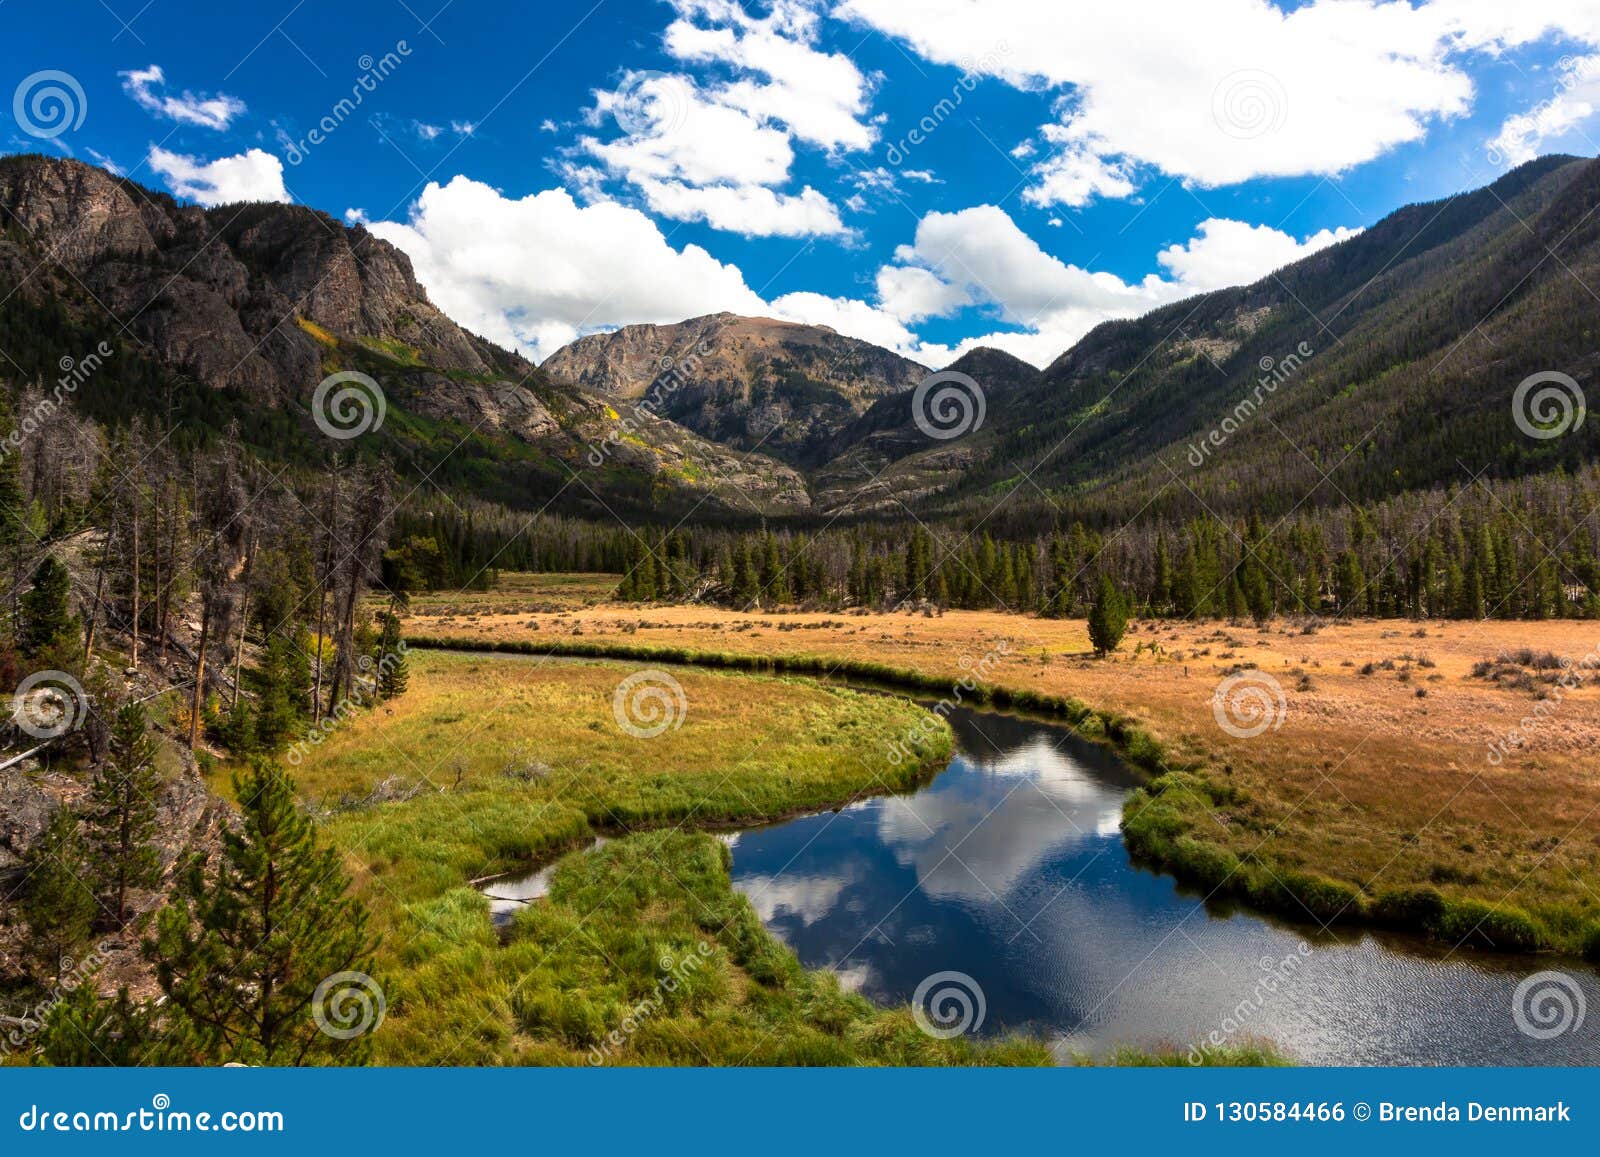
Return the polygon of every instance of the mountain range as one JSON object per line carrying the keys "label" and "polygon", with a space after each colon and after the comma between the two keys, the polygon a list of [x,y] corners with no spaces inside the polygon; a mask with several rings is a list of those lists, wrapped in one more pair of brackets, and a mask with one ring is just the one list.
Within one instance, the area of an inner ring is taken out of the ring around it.
{"label": "mountain range", "polygon": [[384,424],[336,448],[388,455],[416,479],[515,508],[676,519],[983,516],[1003,506],[1003,519],[1123,521],[1143,514],[1267,514],[1574,467],[1598,457],[1600,430],[1575,410],[1565,437],[1529,436],[1512,400],[1529,375],[1561,373],[1583,390],[1600,367],[1600,162],[1556,155],[1528,163],[1478,191],[1401,209],[1354,237],[1247,286],[1208,293],[1129,321],[1103,323],[1042,371],[996,349],[976,349],[940,371],[824,327],[723,314],[581,337],[537,366],[466,331],[433,306],[402,251],[364,230],[300,205],[227,205],[203,210],[77,161],[17,155],[0,160],[0,378],[47,383],[103,340],[116,352],[74,391],[79,408],[107,422],[137,414],[195,433],[237,421],[246,439],[283,461],[310,462],[330,448],[311,412],[317,384],[335,371],[361,371],[381,385]]}

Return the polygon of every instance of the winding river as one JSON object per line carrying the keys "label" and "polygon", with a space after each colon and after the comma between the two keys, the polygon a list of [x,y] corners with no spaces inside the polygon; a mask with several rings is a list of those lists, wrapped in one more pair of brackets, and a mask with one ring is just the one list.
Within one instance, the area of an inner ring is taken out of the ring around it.
{"label": "winding river", "polygon": [[[1192,1047],[1199,1042],[1265,1038],[1302,1064],[1549,1065],[1600,1064],[1600,973],[1578,961],[1480,953],[1369,930],[1332,933],[1205,904],[1201,895],[1131,861],[1118,830],[1123,801],[1140,778],[1109,751],[1061,727],[995,712],[958,709],[949,716],[959,745],[950,765],[919,790],[731,834],[733,884],[748,897],[766,924],[808,967],[834,969],[846,985],[885,1005],[905,1005],[924,990],[923,1007],[970,1022],[968,1030],[987,1036],[1021,1032],[1044,1035],[1063,1059],[1120,1045]],[[545,893],[553,865],[523,876],[494,881],[485,888],[497,923]]]}

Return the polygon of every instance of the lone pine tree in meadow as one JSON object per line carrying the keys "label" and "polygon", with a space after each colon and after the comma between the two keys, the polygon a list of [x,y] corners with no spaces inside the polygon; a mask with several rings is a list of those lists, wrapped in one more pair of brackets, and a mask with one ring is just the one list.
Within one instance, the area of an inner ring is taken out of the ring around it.
{"label": "lone pine tree in meadow", "polygon": [[1109,577],[1102,575],[1088,618],[1088,632],[1096,654],[1103,655],[1115,650],[1120,643],[1126,631],[1129,614],[1126,598]]}

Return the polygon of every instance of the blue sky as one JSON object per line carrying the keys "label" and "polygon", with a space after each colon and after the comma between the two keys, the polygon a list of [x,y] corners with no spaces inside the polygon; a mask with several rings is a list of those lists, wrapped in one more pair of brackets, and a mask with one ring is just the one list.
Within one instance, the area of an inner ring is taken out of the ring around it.
{"label": "blue sky", "polygon": [[998,344],[1043,365],[1101,319],[1135,314],[1204,289],[1252,280],[1405,204],[1478,186],[1539,152],[1600,152],[1600,0],[1436,0],[1432,3],[1121,0],[1111,3],[939,0],[606,0],[527,7],[459,0],[220,4],[172,0],[9,1],[0,6],[2,148],[75,155],[202,204],[244,198],[294,200],[368,226],[408,251],[436,303],[467,327],[541,358],[578,333],[729,308],[824,323],[939,365],[971,343]]}

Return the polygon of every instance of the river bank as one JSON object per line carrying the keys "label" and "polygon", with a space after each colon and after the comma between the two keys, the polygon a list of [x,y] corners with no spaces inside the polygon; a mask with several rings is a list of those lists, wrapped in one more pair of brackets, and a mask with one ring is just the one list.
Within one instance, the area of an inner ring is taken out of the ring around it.
{"label": "river bank", "polygon": [[[1600,772],[1583,758],[1586,740],[1600,745],[1600,698],[1588,682],[1564,690],[1558,721],[1524,735],[1510,755],[1492,763],[1485,754],[1533,708],[1536,693],[1473,674],[1484,659],[1537,645],[1553,654],[1582,653],[1584,624],[1350,624],[1326,627],[1277,623],[1264,628],[1145,624],[1110,661],[1089,658],[1082,625],[965,611],[934,618],[904,615],[739,614],[698,607],[586,607],[533,618],[492,614],[492,601],[461,621],[447,613],[410,619],[407,632],[418,644],[591,654],[868,679],[939,697],[1003,640],[1007,651],[971,700],[1049,712],[1120,743],[1129,759],[1157,775],[1146,795],[1129,800],[1129,841],[1138,853],[1210,890],[1309,922],[1363,922],[1418,931],[1453,942],[1593,954],[1600,917]],[[1269,675],[1264,726],[1234,718],[1216,694],[1231,678]]]}

